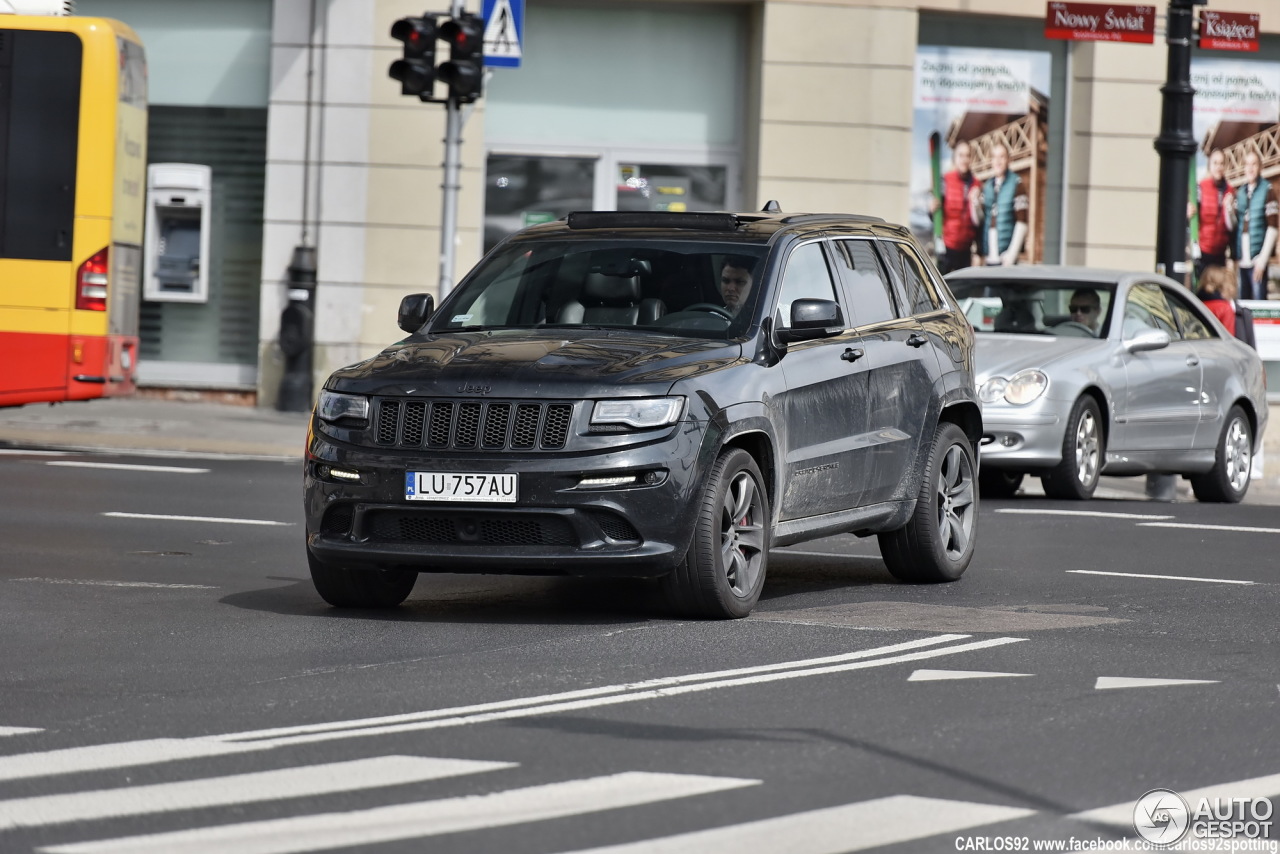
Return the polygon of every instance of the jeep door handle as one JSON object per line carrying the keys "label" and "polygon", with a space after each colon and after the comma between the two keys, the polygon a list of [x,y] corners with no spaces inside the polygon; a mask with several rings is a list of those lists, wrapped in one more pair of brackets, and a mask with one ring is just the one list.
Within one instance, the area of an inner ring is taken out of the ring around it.
{"label": "jeep door handle", "polygon": [[926,344],[928,340],[926,336],[918,332],[913,332],[906,340],[907,345],[913,347],[918,348]]}
{"label": "jeep door handle", "polygon": [[865,356],[863,348],[846,348],[840,357],[841,359],[852,363]]}

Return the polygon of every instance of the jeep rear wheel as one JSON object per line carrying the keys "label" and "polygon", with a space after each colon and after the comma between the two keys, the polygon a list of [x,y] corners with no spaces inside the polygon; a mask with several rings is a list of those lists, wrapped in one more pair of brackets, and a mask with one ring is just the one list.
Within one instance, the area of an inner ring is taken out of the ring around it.
{"label": "jeep rear wheel", "polygon": [[900,581],[915,583],[938,583],[958,580],[966,569],[974,553],[978,508],[978,491],[975,476],[975,461],[973,448],[964,432],[955,423],[939,423],[928,457],[914,512],[904,528],[878,535],[882,555],[891,574]]}
{"label": "jeep rear wheel", "polygon": [[770,519],[769,501],[763,487],[763,479],[753,458],[743,449],[730,449],[719,457],[712,469],[697,510],[698,517],[692,542],[684,560],[664,581],[666,591],[676,609],[687,615],[716,618],[738,618],[748,616],[759,597],[766,575]]}
{"label": "jeep rear wheel", "polygon": [[351,569],[333,566],[319,561],[308,548],[307,553],[309,566],[314,586],[321,597],[332,606],[342,608],[386,608],[399,605],[407,598],[417,579],[417,573],[411,570]]}

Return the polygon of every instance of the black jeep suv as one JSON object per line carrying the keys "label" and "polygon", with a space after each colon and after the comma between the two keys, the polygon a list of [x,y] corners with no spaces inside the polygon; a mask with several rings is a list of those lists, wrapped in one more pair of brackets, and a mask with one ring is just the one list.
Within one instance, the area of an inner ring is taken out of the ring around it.
{"label": "black jeep suv", "polygon": [[314,409],[305,464],[306,550],[319,595],[334,606],[392,606],[406,599],[420,572],[486,572],[660,577],[680,612],[711,617],[745,617],[762,592],[770,548],[844,532],[878,536],[888,572],[906,582],[958,580],[973,556],[977,521],[976,454],[983,426],[974,388],[972,329],[936,271],[905,228],[870,217],[824,214],[784,215],[772,203],[761,213],[583,212],[520,231],[492,249],[433,313],[430,295],[405,296],[398,321],[410,337],[329,377]]}

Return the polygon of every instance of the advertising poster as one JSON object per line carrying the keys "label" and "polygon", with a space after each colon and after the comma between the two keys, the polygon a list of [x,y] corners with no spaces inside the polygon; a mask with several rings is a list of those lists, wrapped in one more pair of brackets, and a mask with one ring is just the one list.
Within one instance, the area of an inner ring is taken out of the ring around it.
{"label": "advertising poster", "polygon": [[1048,146],[1049,87],[1051,60],[1049,52],[996,50],[920,45],[916,57],[911,186],[911,228],[924,245],[933,247],[944,272],[975,263],[1038,263],[1044,258],[1044,208]]}
{"label": "advertising poster", "polygon": [[1190,77],[1196,91],[1193,100],[1193,133],[1198,145],[1193,166],[1190,199],[1197,203],[1190,206],[1190,255],[1196,262],[1197,273],[1205,263],[1220,263],[1236,255],[1236,236],[1227,234],[1220,209],[1231,201],[1246,181],[1248,155],[1253,151],[1258,160],[1261,179],[1280,190],[1280,89],[1280,64],[1232,58],[1194,58]]}

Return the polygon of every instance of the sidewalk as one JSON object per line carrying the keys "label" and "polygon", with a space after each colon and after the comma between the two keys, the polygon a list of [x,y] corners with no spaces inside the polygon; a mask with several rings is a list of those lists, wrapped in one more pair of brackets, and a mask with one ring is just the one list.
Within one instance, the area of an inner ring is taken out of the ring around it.
{"label": "sidewalk", "polygon": [[177,401],[143,397],[131,397],[55,404],[33,404],[21,407],[0,408],[0,448],[28,448],[109,451],[133,453],[232,455],[268,458],[303,458],[309,413],[284,413],[269,409],[230,404]]}
{"label": "sidewalk", "polygon": [[[238,405],[133,397],[50,405],[40,404],[0,409],[0,448],[109,451],[138,454],[233,455],[272,459],[302,459],[310,413],[284,413],[269,409]],[[1266,476],[1253,481],[1244,502],[1250,504],[1280,505],[1280,405],[1273,405],[1264,442]],[[1145,478],[1103,478],[1095,496],[1099,498],[1145,499]],[[1044,495],[1036,477],[1025,479],[1022,495]],[[1183,481],[1177,501],[1194,501]]]}

